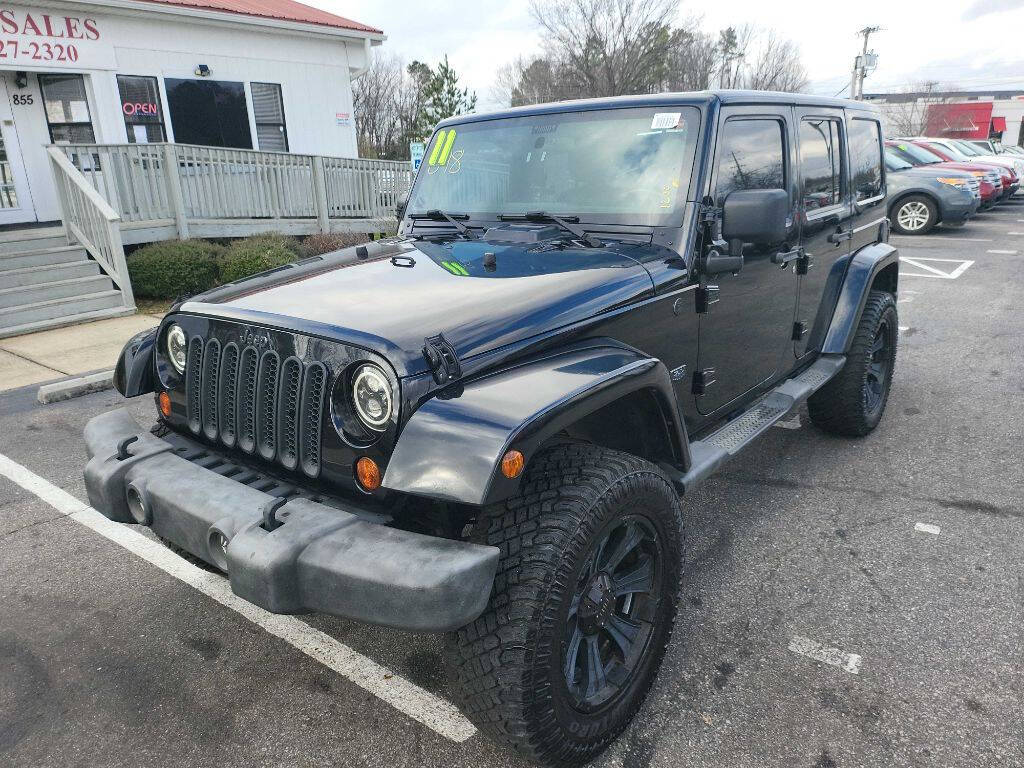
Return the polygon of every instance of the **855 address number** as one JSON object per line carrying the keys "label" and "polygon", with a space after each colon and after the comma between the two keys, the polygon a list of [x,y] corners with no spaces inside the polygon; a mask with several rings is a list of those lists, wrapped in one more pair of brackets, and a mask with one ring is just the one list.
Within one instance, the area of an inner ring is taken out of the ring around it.
{"label": "855 address number", "polygon": [[74,44],[46,43],[31,42],[20,46],[18,39],[0,39],[0,59],[14,59],[18,58],[42,61],[75,62],[79,59],[79,53],[77,48]]}

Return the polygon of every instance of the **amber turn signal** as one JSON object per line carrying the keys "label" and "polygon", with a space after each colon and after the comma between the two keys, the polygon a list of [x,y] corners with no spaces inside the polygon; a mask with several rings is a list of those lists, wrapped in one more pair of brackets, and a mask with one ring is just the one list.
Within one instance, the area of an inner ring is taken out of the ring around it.
{"label": "amber turn signal", "polygon": [[501,464],[501,469],[502,473],[506,478],[513,479],[519,476],[524,468],[525,462],[524,456],[520,451],[514,450],[510,450],[503,456]]}
{"label": "amber turn signal", "polygon": [[371,491],[377,490],[381,485],[382,479],[379,467],[374,460],[368,457],[361,457],[356,464],[356,474],[358,483],[364,490]]}
{"label": "amber turn signal", "polygon": [[163,417],[168,418],[171,416],[171,401],[167,392],[163,391],[158,394],[158,408]]}

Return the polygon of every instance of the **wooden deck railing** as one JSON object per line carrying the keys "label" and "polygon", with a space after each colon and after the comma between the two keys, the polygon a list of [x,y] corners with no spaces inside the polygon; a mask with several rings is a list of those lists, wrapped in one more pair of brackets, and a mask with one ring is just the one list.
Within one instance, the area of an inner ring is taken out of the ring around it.
{"label": "wooden deck railing", "polygon": [[412,172],[407,162],[343,158],[164,143],[160,144],[77,144],[56,146],[120,217],[127,242],[191,236],[229,236],[271,230],[301,234],[336,231],[382,231],[396,225],[395,210],[399,197],[411,188]]}
{"label": "wooden deck railing", "polygon": [[134,308],[133,294],[125,260],[120,228],[120,217],[107,202],[91,185],[64,153],[51,146],[48,153],[58,195],[63,211],[63,221],[69,241],[76,241],[81,244],[109,276],[120,290],[125,307]]}

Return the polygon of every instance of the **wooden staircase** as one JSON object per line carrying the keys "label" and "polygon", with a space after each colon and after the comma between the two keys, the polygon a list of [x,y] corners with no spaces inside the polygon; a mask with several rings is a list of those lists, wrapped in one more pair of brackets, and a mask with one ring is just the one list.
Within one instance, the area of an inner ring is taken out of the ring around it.
{"label": "wooden staircase", "polygon": [[0,233],[0,338],[86,321],[130,314],[134,312],[134,306],[126,306],[125,298],[111,279],[81,245],[69,245],[63,227],[19,230]]}

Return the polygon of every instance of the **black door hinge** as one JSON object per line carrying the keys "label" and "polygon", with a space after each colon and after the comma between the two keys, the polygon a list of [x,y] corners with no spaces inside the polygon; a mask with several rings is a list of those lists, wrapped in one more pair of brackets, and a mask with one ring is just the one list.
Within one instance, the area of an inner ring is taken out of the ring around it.
{"label": "black door hinge", "polygon": [[792,335],[791,337],[793,341],[800,341],[806,333],[806,327],[804,321],[798,321],[793,323]]}
{"label": "black door hinge", "polygon": [[698,314],[707,313],[710,305],[719,302],[720,287],[716,285],[709,285],[705,286],[698,286],[695,292],[695,309]]}
{"label": "black door hinge", "polygon": [[713,368],[700,369],[695,371],[693,377],[692,392],[696,395],[703,395],[708,387],[715,383],[716,379],[714,379],[715,369]]}
{"label": "black door hinge", "polygon": [[796,275],[806,275],[812,264],[810,257],[806,252],[802,252],[796,261]]}
{"label": "black door hinge", "polygon": [[455,349],[451,343],[446,340],[442,333],[432,337],[425,338],[422,353],[432,374],[436,384],[444,384],[458,378],[462,375],[460,362]]}

